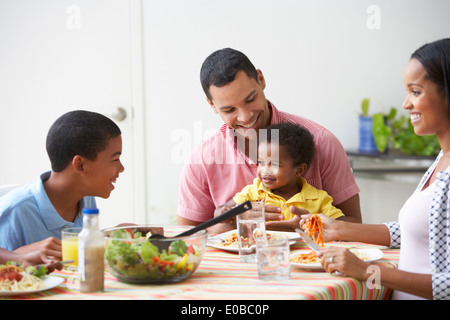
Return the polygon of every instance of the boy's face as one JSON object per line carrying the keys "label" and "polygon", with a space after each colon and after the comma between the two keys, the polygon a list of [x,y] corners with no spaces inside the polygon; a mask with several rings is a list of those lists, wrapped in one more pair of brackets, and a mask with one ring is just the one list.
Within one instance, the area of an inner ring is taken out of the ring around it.
{"label": "boy's face", "polygon": [[270,124],[271,118],[271,112],[264,94],[265,82],[262,72],[258,70],[258,81],[248,77],[244,71],[239,71],[233,81],[222,87],[210,86],[211,101],[208,98],[208,102],[216,113],[218,113],[222,119],[230,128],[235,130],[240,134],[250,139],[254,139],[255,134],[257,134],[259,129],[265,128]]}
{"label": "boy's face", "polygon": [[293,161],[288,154],[284,147],[276,143],[271,143],[263,142],[259,144],[258,151],[258,164],[257,173],[259,178],[267,189],[285,191],[289,193],[289,190],[295,190],[298,188],[297,183],[297,178],[303,174],[302,167],[295,167]]}
{"label": "boy's face", "polygon": [[112,190],[115,188],[114,185],[120,173],[124,171],[124,167],[119,159],[122,152],[122,140],[120,135],[111,139],[106,149],[98,153],[96,161],[85,160],[84,169],[85,167],[85,176],[87,180],[86,188],[89,190],[89,196],[98,196],[104,198],[108,198]]}

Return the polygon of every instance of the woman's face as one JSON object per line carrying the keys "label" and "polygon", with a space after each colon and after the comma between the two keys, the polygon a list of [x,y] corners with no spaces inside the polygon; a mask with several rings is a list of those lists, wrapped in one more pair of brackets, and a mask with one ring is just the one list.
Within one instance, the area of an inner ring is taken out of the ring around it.
{"label": "woman's face", "polygon": [[403,108],[408,110],[414,130],[417,135],[421,135],[436,134],[438,138],[450,129],[450,118],[447,109],[447,99],[438,93],[438,88],[436,84],[427,78],[427,74],[425,69],[418,59],[413,58],[408,63],[404,72],[404,84],[407,91],[407,95],[403,104]]}

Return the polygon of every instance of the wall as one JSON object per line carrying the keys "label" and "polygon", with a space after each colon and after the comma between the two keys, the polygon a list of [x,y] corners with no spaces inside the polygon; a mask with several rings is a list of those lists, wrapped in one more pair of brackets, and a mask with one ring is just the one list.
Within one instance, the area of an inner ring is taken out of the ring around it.
{"label": "wall", "polygon": [[[133,75],[137,73],[132,67],[132,49],[132,12],[129,0],[1,0],[0,5],[0,78],[0,184],[24,184],[36,180],[41,173],[51,169],[45,146],[47,133],[52,123],[66,111],[84,109],[109,115],[122,105],[130,116],[134,107],[134,114],[139,114],[137,106],[138,96]],[[139,166],[139,156],[134,156],[138,139],[133,139],[139,129],[134,117],[129,116],[118,124],[122,132],[122,160],[127,169],[119,177],[117,187],[107,200],[98,198],[96,202],[102,213],[100,227],[110,227],[122,222],[135,221],[142,216],[134,214],[145,212],[139,208],[142,185],[133,172],[143,173]],[[139,183],[139,188],[134,187]]]}
{"label": "wall", "polygon": [[[318,122],[333,131],[346,148],[358,148],[357,117],[361,100],[365,97],[372,97],[371,111],[379,111],[393,106],[400,107],[404,98],[403,71],[411,53],[424,43],[448,36],[450,4],[447,0],[422,1],[418,0],[344,0],[298,1],[241,0],[219,1],[194,0],[188,1],[143,1],[146,118],[147,124],[147,149],[150,222],[173,220],[176,205],[178,177],[183,158],[208,130],[218,127],[222,122],[207,105],[199,83],[199,69],[205,57],[217,49],[229,46],[244,51],[264,74],[267,82],[266,95],[276,106],[285,111],[303,115]],[[395,219],[399,208],[410,191],[398,193],[397,190],[413,190],[413,186],[359,180],[364,217],[371,221],[382,219]],[[372,204],[381,202],[393,211],[386,216],[379,216],[380,208]]]}
{"label": "wall", "polygon": [[[318,122],[333,131],[346,148],[358,148],[357,116],[362,98],[372,97],[372,111],[401,105],[405,92],[402,81],[402,73],[412,51],[424,43],[448,36],[450,4],[449,0],[315,0],[231,0],[227,1],[195,0],[142,0],[142,19],[144,80],[146,160],[148,167],[142,174],[147,179],[148,223],[174,221],[179,173],[184,159],[196,143],[222,123],[219,117],[212,112],[205,100],[199,81],[199,69],[205,57],[217,49],[229,46],[244,51],[264,74],[267,82],[266,95],[280,109],[305,116]],[[74,95],[75,99],[90,101],[94,96],[106,105],[127,105],[128,101],[118,102],[111,94],[101,95],[93,93],[103,81],[98,81],[94,69],[100,65],[91,59],[93,50],[104,64],[127,46],[118,44],[116,28],[125,22],[114,17],[129,14],[113,5],[138,5],[139,0],[66,1],[52,0],[2,0],[0,14],[1,61],[0,94],[2,149],[0,183],[23,183],[36,179],[36,174],[48,169],[48,160],[43,145],[48,128],[56,117],[42,110],[45,105],[59,115],[62,111],[54,107],[63,105],[70,96],[65,93],[76,80],[89,88],[92,96]],[[395,218],[399,208],[415,184],[396,184],[358,179],[364,217],[371,221]],[[72,5],[79,5],[83,11],[83,27],[80,32],[89,31],[90,21],[96,21],[104,32],[98,41],[78,46],[74,52],[63,42],[55,40],[54,33],[69,34],[66,21],[70,15],[66,9]],[[126,91],[132,76],[127,68],[117,64],[119,74],[108,69],[100,74],[109,78],[112,73],[120,78],[112,87],[115,94],[121,89]],[[81,54],[94,65],[81,63],[96,85],[90,86],[72,70],[81,72],[68,53]],[[101,46],[109,35],[116,40],[118,48]],[[48,56],[43,53],[56,43],[61,49]],[[113,21],[114,28],[101,22],[106,18]],[[64,71],[64,79],[48,67]],[[17,111],[18,104],[29,107],[22,113]],[[26,118],[33,123],[33,127],[26,124]],[[124,165],[130,169],[131,160]]]}

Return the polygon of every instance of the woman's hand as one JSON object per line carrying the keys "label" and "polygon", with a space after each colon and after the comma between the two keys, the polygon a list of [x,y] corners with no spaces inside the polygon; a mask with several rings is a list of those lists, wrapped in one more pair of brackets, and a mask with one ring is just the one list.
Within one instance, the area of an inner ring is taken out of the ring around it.
{"label": "woman's hand", "polygon": [[[339,239],[338,232],[341,225],[341,221],[331,218],[328,216],[323,214],[319,214],[320,217],[323,223],[322,230],[322,234],[323,242],[337,241],[343,239]],[[311,214],[301,215],[300,226],[300,228],[304,230],[306,221],[313,215]]]}
{"label": "woman's hand", "polygon": [[330,273],[339,272],[346,276],[354,277],[359,280],[365,281],[371,274],[367,272],[370,265],[360,259],[355,255],[347,248],[335,247],[329,247],[321,250],[318,255],[322,261],[322,265],[326,271]]}

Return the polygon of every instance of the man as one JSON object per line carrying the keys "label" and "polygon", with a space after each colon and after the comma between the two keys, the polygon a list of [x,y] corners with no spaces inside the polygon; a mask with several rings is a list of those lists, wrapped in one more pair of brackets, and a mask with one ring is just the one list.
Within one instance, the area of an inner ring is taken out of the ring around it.
{"label": "man", "polygon": [[[178,223],[196,225],[213,217],[215,209],[225,203],[257,176],[257,145],[259,130],[280,122],[295,122],[305,127],[313,134],[317,150],[314,159],[305,176],[306,181],[317,188],[327,191],[334,198],[334,205],[343,211],[347,221],[362,222],[359,201],[359,189],[355,181],[345,152],[341,144],[333,134],[313,121],[279,111],[264,95],[266,83],[261,70],[257,70],[244,54],[233,49],[227,48],[212,53],[204,62],[201,69],[201,83],[209,104],[225,123],[212,137],[203,141],[193,152],[190,159],[181,172],[177,216]],[[269,212],[266,216],[268,229],[292,231],[297,227],[300,220],[299,215],[304,214],[305,210],[291,207],[291,211],[297,215],[293,219],[282,221],[281,208],[267,208]],[[208,230],[217,233],[235,228],[232,224],[225,222]]]}

